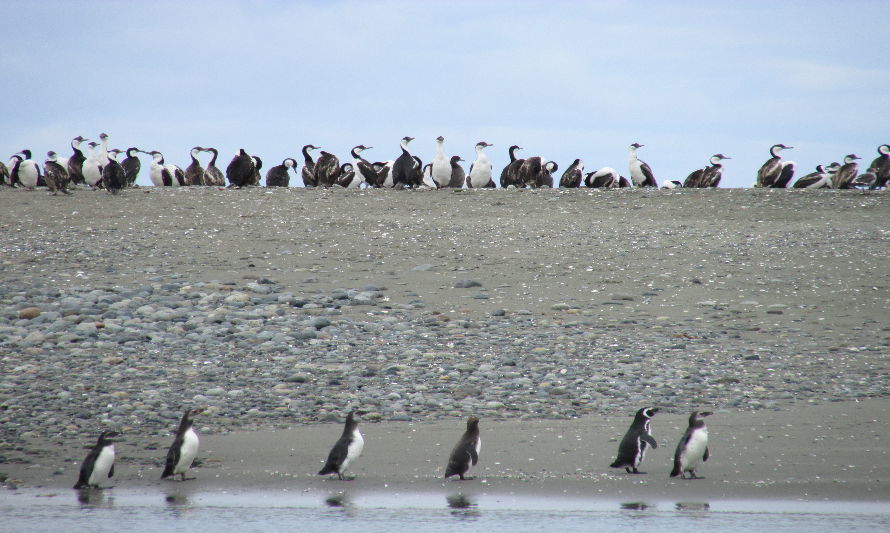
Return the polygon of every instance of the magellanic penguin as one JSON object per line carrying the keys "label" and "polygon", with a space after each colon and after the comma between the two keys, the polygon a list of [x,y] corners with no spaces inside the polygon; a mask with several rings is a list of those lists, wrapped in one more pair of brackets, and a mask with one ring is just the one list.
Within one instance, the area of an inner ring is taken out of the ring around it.
{"label": "magellanic penguin", "polygon": [[187,409],[182,417],[173,442],[168,451],[164,470],[160,479],[164,479],[173,476],[180,475],[182,481],[186,480],[186,474],[196,457],[199,447],[199,438],[193,427],[192,417],[205,411],[204,406],[192,409]]}
{"label": "magellanic penguin", "polygon": [[700,418],[706,417],[712,414],[711,412],[692,412],[689,418],[689,426],[677,446],[674,457],[674,467],[669,477],[681,476],[685,479],[685,472],[689,472],[692,479],[697,478],[695,470],[701,462],[705,462],[709,459],[708,440],[708,431],[704,421]]}
{"label": "magellanic penguin", "polygon": [[617,458],[609,467],[616,468],[624,467],[628,473],[645,474],[637,469],[643,460],[647,446],[651,445],[653,449],[657,448],[657,443],[650,433],[650,420],[659,409],[654,407],[645,407],[638,410],[630,427],[620,442]]}
{"label": "magellanic penguin", "polygon": [[479,456],[481,449],[481,440],[479,428],[479,419],[474,416],[470,416],[467,421],[467,425],[466,430],[452,451],[446,469],[444,477],[446,479],[457,474],[461,480],[472,480],[473,478],[464,475],[470,470],[471,466],[475,466],[478,462]]}
{"label": "magellanic penguin", "polygon": [[363,449],[364,443],[363,437],[358,429],[358,422],[355,418],[354,411],[348,414],[343,432],[341,436],[330,451],[325,465],[318,473],[318,475],[326,475],[336,473],[340,480],[346,479],[343,474],[351,463],[359,457]]}
{"label": "magellanic penguin", "polygon": [[74,486],[73,489],[99,488],[99,482],[104,479],[111,478],[114,474],[114,464],[115,456],[114,441],[111,439],[119,434],[113,431],[104,431],[100,435],[96,444],[90,450],[82,464],[78,481]]}

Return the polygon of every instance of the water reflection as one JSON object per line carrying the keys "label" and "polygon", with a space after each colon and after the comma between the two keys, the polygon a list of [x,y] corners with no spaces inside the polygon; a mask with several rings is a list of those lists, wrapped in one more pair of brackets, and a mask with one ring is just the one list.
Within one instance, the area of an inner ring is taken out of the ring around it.
{"label": "water reflection", "polygon": [[327,506],[331,508],[340,510],[345,516],[356,516],[355,507],[348,493],[344,492],[330,493],[324,502]]}
{"label": "water reflection", "polygon": [[476,503],[471,500],[469,496],[459,493],[446,496],[446,501],[449,508],[452,509],[451,514],[457,518],[463,520],[472,520],[481,516],[481,514]]}
{"label": "water reflection", "polygon": [[81,508],[109,508],[113,507],[114,498],[111,496],[106,496],[106,491],[101,489],[89,488],[77,489],[77,499],[80,504]]}
{"label": "water reflection", "polygon": [[687,514],[690,516],[704,515],[710,510],[710,506],[708,502],[678,502],[674,505],[676,510]]}
{"label": "water reflection", "polygon": [[168,492],[165,496],[164,501],[170,513],[174,518],[184,518],[192,508],[191,503],[188,496],[177,491],[173,492]]}
{"label": "water reflection", "polygon": [[645,511],[651,509],[655,510],[656,506],[645,502],[626,502],[620,504],[621,509],[624,510]]}

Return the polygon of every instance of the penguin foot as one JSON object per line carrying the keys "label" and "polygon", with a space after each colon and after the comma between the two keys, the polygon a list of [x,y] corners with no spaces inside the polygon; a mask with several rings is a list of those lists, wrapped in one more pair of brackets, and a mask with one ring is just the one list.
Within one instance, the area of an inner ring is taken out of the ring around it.
{"label": "penguin foot", "polygon": [[459,479],[462,481],[470,480],[474,480],[476,478],[473,476],[466,476],[460,475]]}

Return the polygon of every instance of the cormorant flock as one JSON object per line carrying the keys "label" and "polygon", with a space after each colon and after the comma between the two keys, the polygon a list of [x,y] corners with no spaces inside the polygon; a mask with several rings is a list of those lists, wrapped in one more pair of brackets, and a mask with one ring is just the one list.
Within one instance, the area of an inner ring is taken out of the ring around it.
{"label": "cormorant flock", "polygon": [[[70,185],[86,185],[92,188],[103,188],[114,195],[125,187],[133,187],[141,168],[139,153],[151,156],[150,179],[154,186],[209,186],[238,188],[260,185],[263,160],[240,149],[226,166],[225,175],[217,166],[218,150],[195,145],[190,151],[190,164],[185,170],[166,162],[163,154],[156,150],[148,151],[133,147],[126,149],[109,149],[109,135],[102,133],[97,144],[79,135],[70,141],[72,153],[67,159],[52,151],[48,152],[42,170],[27,148],[13,155],[7,164],[0,162],[0,185],[29,188],[46,187],[54,196],[59,192],[67,194]],[[409,151],[409,143],[415,139],[406,135],[400,142],[401,153],[393,160],[370,162],[361,155],[372,147],[359,144],[350,151],[351,160],[341,163],[337,156],[311,144],[302,147],[303,167],[291,156],[265,171],[266,187],[289,187],[291,171],[300,176],[305,187],[384,188],[497,188],[491,162],[485,152],[492,144],[482,141],[475,145],[476,155],[467,172],[460,164],[464,158],[446,155],[443,136],[436,139],[436,155],[428,165]],[[629,146],[628,179],[609,166],[586,173],[582,159],[575,159],[561,175],[558,184],[554,184],[554,175],[560,167],[556,162],[539,156],[518,157],[519,145],[508,147],[510,161],[502,170],[498,179],[500,188],[579,188],[660,187],[652,168],[636,155],[642,144],[634,143]],[[839,162],[818,165],[814,171],[794,180],[796,163],[782,158],[781,152],[794,147],[776,143],[769,149],[770,157],[757,172],[754,187],[773,188],[882,189],[890,182],[890,144],[881,144],[877,149],[878,155],[863,173],[859,173],[857,154],[848,154]],[[661,188],[712,188],[720,186],[724,161],[732,158],[720,153],[710,156],[709,165],[692,171],[684,180],[666,180]],[[205,168],[199,156],[204,153],[212,154]],[[121,154],[127,155],[123,161],[117,161]],[[321,149],[315,160],[311,154]]]}

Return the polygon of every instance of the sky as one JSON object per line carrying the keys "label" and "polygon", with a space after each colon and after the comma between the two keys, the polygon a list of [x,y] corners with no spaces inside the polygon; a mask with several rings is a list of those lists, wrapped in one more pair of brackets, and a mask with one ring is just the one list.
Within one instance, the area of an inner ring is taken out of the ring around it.
{"label": "sky", "polygon": [[[583,159],[587,172],[609,165],[628,177],[628,144],[643,143],[639,153],[660,181],[684,178],[718,152],[733,158],[726,162],[722,187],[748,187],[775,142],[796,147],[782,155],[797,162],[797,177],[854,152],[870,163],[879,144],[890,142],[890,41],[886,30],[890,7],[886,0],[802,1],[480,1],[61,1],[0,1],[0,73],[0,158],[27,147],[42,164],[47,149],[70,156],[69,140],[79,134],[92,139],[107,131],[112,147],[161,150],[169,163],[187,166],[193,145],[218,147],[222,170],[240,147],[264,159],[266,169],[291,156],[302,162],[300,147],[312,143],[348,161],[350,148],[359,144],[375,147],[362,155],[373,162],[396,158],[401,137],[412,136],[411,151],[427,162],[435,153],[435,137],[444,135],[446,152],[473,161],[475,143],[487,140],[496,182],[513,143],[524,147],[521,156],[541,156],[559,163],[556,180],[575,158]],[[147,156],[138,183],[150,184]]]}

